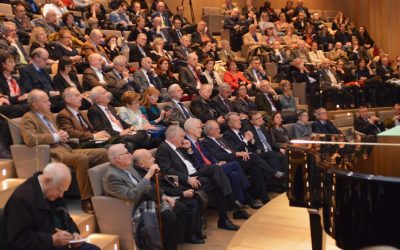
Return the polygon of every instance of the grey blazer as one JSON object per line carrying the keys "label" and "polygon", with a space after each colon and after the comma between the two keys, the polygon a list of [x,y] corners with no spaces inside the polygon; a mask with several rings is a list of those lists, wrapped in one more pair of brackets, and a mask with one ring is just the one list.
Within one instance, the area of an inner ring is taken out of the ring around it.
{"label": "grey blazer", "polygon": [[[140,93],[143,93],[145,89],[147,89],[150,85],[150,84],[141,68],[139,69],[133,73],[133,79],[135,87],[135,90]],[[157,77],[153,76],[153,78],[155,82],[155,87],[160,90],[161,90],[162,86],[162,83],[158,76]]]}
{"label": "grey blazer", "polygon": [[[171,100],[168,104],[172,107],[171,116],[167,119],[170,121],[177,121],[182,128],[184,124],[187,119],[185,117],[183,113],[180,108],[175,102]],[[193,117],[195,116],[191,113],[190,109],[186,108],[186,110],[191,117]]]}
{"label": "grey blazer", "polygon": [[121,169],[112,165],[111,164],[103,178],[103,185],[106,195],[115,197],[120,199],[132,201],[135,208],[141,201],[144,195],[151,190],[151,182],[146,179],[142,178],[136,170],[131,166],[127,169],[138,182],[135,186],[127,174]]}

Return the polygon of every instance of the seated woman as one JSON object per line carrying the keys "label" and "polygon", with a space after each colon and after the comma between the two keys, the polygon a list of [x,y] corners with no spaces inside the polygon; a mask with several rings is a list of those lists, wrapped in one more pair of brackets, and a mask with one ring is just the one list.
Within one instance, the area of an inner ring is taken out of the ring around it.
{"label": "seated woman", "polygon": [[273,44],[273,42],[277,41],[281,41],[281,39],[275,34],[274,29],[275,28],[269,27],[267,29],[266,27],[264,34],[265,32],[265,40],[269,46]]}
{"label": "seated woman", "polygon": [[214,70],[215,62],[216,61],[212,58],[209,58],[204,61],[204,70],[203,72],[208,84],[209,84],[213,87],[213,91],[212,96],[215,96],[218,92],[218,90],[219,86],[223,83],[217,71]]}
{"label": "seated woman", "polygon": [[72,37],[72,41],[74,45],[79,46],[79,47],[83,45],[83,43],[87,40],[88,36],[85,39],[85,35],[79,28],[76,24],[74,15],[70,12],[67,12],[62,15],[63,27],[67,29],[71,32]]}
{"label": "seated woman", "polygon": [[162,83],[162,88],[164,88],[168,89],[169,86],[173,84],[179,84],[178,80],[175,78],[172,72],[172,65],[169,59],[164,57],[161,57],[157,62],[156,70],[155,70],[158,76]]}
{"label": "seated woman", "polygon": [[72,47],[72,36],[70,31],[66,29],[64,29],[59,31],[59,40],[55,47],[54,52],[54,57],[58,60],[59,60],[64,57],[68,57],[72,62],[75,66],[76,70],[80,73],[83,73],[84,68],[81,55],[79,53],[77,49]]}
{"label": "seated woman", "polygon": [[136,27],[133,28],[129,34],[128,38],[126,39],[129,41],[136,41],[138,34],[142,33],[146,34],[147,37],[150,37],[149,34],[148,30],[145,28],[146,24],[146,22],[144,18],[141,17],[136,19]]}
{"label": "seated woman", "polygon": [[173,60],[172,56],[164,49],[164,45],[165,43],[162,37],[157,37],[153,40],[153,44],[152,49],[149,56],[152,60],[154,64],[155,63],[162,57],[166,58],[171,61]]}
{"label": "seated woman", "polygon": [[303,34],[303,39],[308,46],[310,47],[312,46],[312,42],[317,39],[316,34],[314,32],[314,26],[310,24],[306,27],[305,32],[304,36]]}
{"label": "seated woman", "polygon": [[292,92],[291,83],[287,80],[282,80],[280,83],[280,87],[283,91],[282,95],[279,96],[279,100],[281,104],[282,108],[282,113],[285,123],[292,123],[296,122],[297,118],[296,109],[297,111],[297,105],[294,97]]}
{"label": "seated woman", "polygon": [[269,139],[277,144],[278,144],[281,148],[283,144],[285,144],[289,143],[291,138],[287,130],[282,126],[283,122],[283,120],[282,116],[280,112],[275,112],[272,116],[270,122],[269,121],[269,126],[267,131]]}
{"label": "seated woman", "polygon": [[243,73],[243,72],[238,71],[236,61],[232,60],[228,60],[226,63],[227,71],[225,71],[224,76],[224,82],[228,83],[231,87],[233,91],[237,90],[241,84],[242,84],[246,85],[247,89],[251,89],[253,87],[253,83],[246,78]]}
{"label": "seated woman", "polygon": [[298,115],[298,120],[294,126],[294,138],[297,139],[309,139],[312,135],[312,129],[310,124],[308,124],[309,118],[308,112],[306,111],[300,111]]}
{"label": "seated woman", "polygon": [[157,125],[165,126],[165,128],[168,124],[168,118],[171,114],[171,107],[167,106],[162,110],[160,110],[157,106],[157,102],[160,95],[160,94],[159,90],[153,87],[148,87],[144,92],[140,102],[141,105],[140,110],[150,123],[150,124]]}
{"label": "seated woman", "polygon": [[370,106],[375,107],[377,106],[376,94],[377,88],[381,87],[380,86],[381,80],[377,78],[375,74],[371,68],[372,61],[366,61],[365,59],[361,59],[358,63],[355,73],[356,79],[364,91],[364,96],[366,104],[366,106]]}
{"label": "seated woman", "polygon": [[289,25],[287,28],[287,32],[285,36],[283,36],[283,40],[286,45],[289,46],[294,43],[294,44],[298,44],[296,43],[301,39],[295,34],[295,30],[293,25]]}
{"label": "seated woman", "polygon": [[286,33],[287,27],[288,29],[289,23],[287,21],[285,13],[280,12],[282,13],[279,14],[279,18],[275,23],[275,25],[277,29],[278,33],[278,35],[282,36]]}
{"label": "seated woman", "polygon": [[203,45],[202,44],[201,48],[196,51],[196,55],[197,53],[199,63],[205,65],[205,61],[208,59],[213,59],[214,61],[218,61],[219,59],[218,55],[217,54],[214,50],[214,46],[212,42],[210,40]]}
{"label": "seated woman", "polygon": [[116,56],[120,55],[121,48],[117,43],[117,38],[115,35],[111,35],[106,38],[105,43],[104,49],[110,61],[113,61]]}
{"label": "seated woman", "polygon": [[250,111],[255,110],[256,110],[256,105],[255,105],[253,100],[251,99],[250,98],[247,93],[247,89],[246,85],[242,84],[238,87],[237,91],[237,95],[233,101],[234,110],[239,113],[245,114],[249,114]]}
{"label": "seated woman", "polygon": [[45,49],[48,51],[49,55],[49,59],[47,60],[47,64],[52,64],[56,62],[52,59],[56,59],[53,52],[55,47],[54,43],[49,43],[48,40],[46,32],[42,27],[36,27],[32,30],[29,45],[30,43],[30,53],[35,50],[35,49],[40,47]]}

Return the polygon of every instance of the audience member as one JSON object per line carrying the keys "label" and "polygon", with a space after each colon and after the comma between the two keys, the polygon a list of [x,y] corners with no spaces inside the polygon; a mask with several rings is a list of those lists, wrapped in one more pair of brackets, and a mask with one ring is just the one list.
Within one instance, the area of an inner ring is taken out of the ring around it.
{"label": "audience member", "polygon": [[237,62],[229,59],[226,63],[227,72],[226,70],[224,73],[224,82],[228,83],[231,87],[232,91],[236,91],[239,87],[241,85],[245,85],[248,90],[252,93],[252,91],[253,83],[246,78],[243,73],[243,72],[238,71]]}
{"label": "audience member", "polygon": [[153,87],[148,87],[143,93],[142,98],[140,103],[141,105],[140,109],[147,119],[151,124],[164,126],[165,128],[168,124],[168,120],[171,113],[171,107],[169,106],[164,107],[161,111],[157,106],[157,102],[160,94],[159,90]]}
{"label": "audience member", "polygon": [[320,108],[316,110],[316,114],[317,118],[312,124],[312,130],[314,133],[321,134],[341,134],[342,132],[336,128],[334,124],[329,120],[328,119],[328,114],[325,108]]}
{"label": "audience member", "polygon": [[30,35],[29,34],[32,30],[33,29],[33,25],[31,24],[30,19],[26,13],[26,9],[24,4],[22,3],[18,3],[15,7],[13,12],[15,17],[11,20],[16,24],[18,39],[22,44],[26,45],[29,43],[29,39]]}
{"label": "audience member", "polygon": [[374,115],[370,115],[367,107],[361,106],[360,106],[358,110],[358,117],[355,118],[354,123],[354,129],[359,132],[363,133],[366,135],[376,135],[384,131],[385,129],[384,125],[383,124],[378,117]]}
{"label": "audience member", "polygon": [[259,92],[256,94],[255,99],[255,103],[257,107],[257,110],[267,112],[268,115],[272,115],[273,112],[279,111],[282,109],[281,104],[279,100],[279,97],[273,88],[272,89],[271,83],[266,80],[262,80],[260,84]]}
{"label": "audience member", "polygon": [[172,65],[169,59],[167,58],[160,58],[157,63],[157,65],[155,71],[159,78],[162,84],[162,88],[164,88],[166,89],[173,84],[179,84],[178,80],[177,80],[172,72]]}
{"label": "audience member", "polygon": [[312,129],[310,124],[309,123],[309,116],[307,111],[300,111],[298,115],[298,121],[295,123],[294,128],[294,138],[297,139],[309,139],[312,135]]}
{"label": "audience member", "polygon": [[110,62],[108,57],[104,49],[101,45],[102,41],[104,41],[103,34],[101,30],[97,29],[93,29],[90,34],[90,39],[85,42],[82,46],[81,51],[81,55],[87,60],[89,60],[89,56],[93,53],[96,53],[100,55],[102,60],[102,64],[106,66],[111,66],[112,68],[112,63]]}
{"label": "audience member", "polygon": [[190,110],[195,117],[198,118],[204,123],[209,120],[213,120],[215,119],[218,123],[219,124],[223,124],[225,121],[223,117],[224,116],[219,116],[216,110],[211,106],[210,99],[212,91],[212,87],[208,84],[202,84],[199,91],[199,95],[194,99],[191,102]]}
{"label": "audience member", "polygon": [[168,119],[171,122],[176,122],[183,128],[185,121],[192,117],[194,117],[192,113],[190,111],[181,101],[181,100],[183,96],[183,91],[179,85],[177,84],[172,84],[168,89],[168,95],[171,101],[167,104],[171,107],[171,113]]}
{"label": "audience member", "polygon": [[179,67],[179,79],[180,85],[184,88],[184,92],[190,95],[197,94],[202,84],[207,82],[206,78],[205,78],[201,68],[198,64],[198,56],[194,53],[192,53],[188,55],[187,60],[187,66],[181,67]]}
{"label": "audience member", "polygon": [[152,87],[156,88],[159,90],[163,89],[162,88],[162,83],[155,71],[152,65],[152,59],[149,57],[143,57],[141,60],[141,68],[135,71],[133,75],[133,80],[135,88],[135,91],[139,93],[143,93],[147,88]]}
{"label": "audience member", "polygon": [[0,53],[7,51],[12,54],[15,58],[15,59],[17,66],[23,65],[27,65],[29,63],[29,59],[28,55],[24,49],[22,44],[18,41],[17,31],[17,27],[15,23],[11,22],[4,22],[3,25],[3,35],[1,39],[0,40]]}
{"label": "audience member", "polygon": [[136,42],[131,48],[130,46],[129,58],[129,62],[135,62],[140,63],[141,61],[144,57],[148,57],[150,55],[148,50],[146,46],[147,42],[149,37],[145,34],[143,33],[141,33],[137,35]]}
{"label": "audience member", "polygon": [[389,129],[395,127],[400,126],[400,104],[398,103],[396,103],[393,108],[393,116],[386,119],[384,122],[385,127]]}
{"label": "audience member", "polygon": [[118,8],[110,13],[109,20],[113,23],[115,28],[122,31],[130,30],[133,25],[129,18],[129,17],[126,12],[128,8],[128,3],[125,1],[120,1]]}
{"label": "audience member", "polygon": [[289,143],[291,138],[288,132],[282,125],[283,120],[282,116],[280,112],[275,112],[271,117],[269,124],[267,133],[268,133],[269,140],[272,141],[277,144],[281,147]]}

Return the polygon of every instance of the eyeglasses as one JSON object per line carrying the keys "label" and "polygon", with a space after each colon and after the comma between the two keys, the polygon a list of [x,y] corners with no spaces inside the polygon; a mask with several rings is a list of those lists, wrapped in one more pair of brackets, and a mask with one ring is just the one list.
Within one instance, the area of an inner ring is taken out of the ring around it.
{"label": "eyeglasses", "polygon": [[118,156],[126,155],[127,154],[131,154],[127,151],[124,153],[118,154]]}

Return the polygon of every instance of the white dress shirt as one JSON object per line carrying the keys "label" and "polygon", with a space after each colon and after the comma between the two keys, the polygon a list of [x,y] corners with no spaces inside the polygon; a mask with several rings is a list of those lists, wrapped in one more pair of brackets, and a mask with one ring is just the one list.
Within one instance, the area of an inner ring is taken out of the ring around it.
{"label": "white dress shirt", "polygon": [[177,147],[167,140],[164,141],[176,152],[179,157],[184,163],[185,164],[188,171],[188,174],[191,175],[197,172],[197,171],[191,162],[185,159],[177,149]]}

